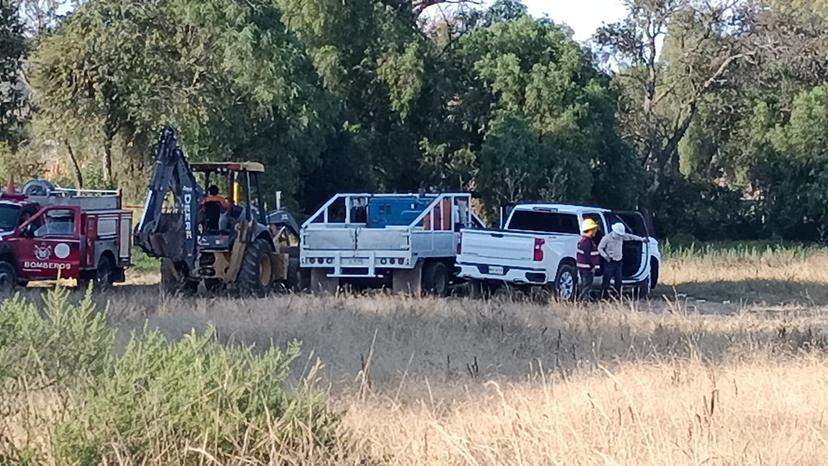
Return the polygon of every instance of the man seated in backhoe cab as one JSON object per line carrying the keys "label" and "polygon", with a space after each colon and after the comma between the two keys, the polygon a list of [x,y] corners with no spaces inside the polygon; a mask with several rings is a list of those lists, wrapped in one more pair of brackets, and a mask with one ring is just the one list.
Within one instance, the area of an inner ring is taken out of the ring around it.
{"label": "man seated in backhoe cab", "polygon": [[[203,227],[206,232],[216,232],[228,229],[228,221],[226,220],[231,211],[231,206],[227,199],[219,195],[220,189],[214,184],[208,187],[208,195],[203,198],[201,202],[201,217],[203,220]],[[222,222],[223,214],[225,217],[226,222]]]}

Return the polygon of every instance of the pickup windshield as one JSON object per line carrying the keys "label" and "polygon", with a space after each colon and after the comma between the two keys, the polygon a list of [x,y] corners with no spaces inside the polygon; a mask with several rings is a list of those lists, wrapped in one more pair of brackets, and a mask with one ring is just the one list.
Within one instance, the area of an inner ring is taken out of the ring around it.
{"label": "pickup windshield", "polygon": [[579,234],[578,219],[576,215],[555,212],[520,210],[515,210],[512,214],[508,228],[514,230],[530,231],[550,233],[573,234]]}
{"label": "pickup windshield", "polygon": [[20,207],[13,205],[0,205],[0,232],[8,232],[13,230],[17,227],[20,213]]}

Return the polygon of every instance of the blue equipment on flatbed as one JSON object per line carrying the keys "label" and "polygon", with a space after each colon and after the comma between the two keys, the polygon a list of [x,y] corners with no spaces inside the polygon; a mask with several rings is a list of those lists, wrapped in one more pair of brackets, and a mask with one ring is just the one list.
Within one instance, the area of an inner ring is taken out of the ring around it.
{"label": "blue equipment on flatbed", "polygon": [[311,289],[315,291],[335,291],[343,281],[372,281],[389,285],[397,292],[447,294],[454,279],[454,263],[461,229],[480,226],[480,222],[471,209],[471,195],[467,193],[444,194],[339,194],[333,197],[302,225],[300,260],[301,267],[310,271]]}

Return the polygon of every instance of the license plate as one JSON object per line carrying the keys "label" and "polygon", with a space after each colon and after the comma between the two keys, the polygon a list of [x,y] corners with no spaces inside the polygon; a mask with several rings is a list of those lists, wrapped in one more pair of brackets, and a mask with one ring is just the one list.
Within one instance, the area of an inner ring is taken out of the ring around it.
{"label": "license plate", "polygon": [[489,273],[493,275],[503,275],[504,273],[504,268],[501,266],[489,266]]}
{"label": "license plate", "polygon": [[344,265],[349,266],[353,266],[366,265],[367,263],[367,259],[363,258],[342,258],[341,263]]}

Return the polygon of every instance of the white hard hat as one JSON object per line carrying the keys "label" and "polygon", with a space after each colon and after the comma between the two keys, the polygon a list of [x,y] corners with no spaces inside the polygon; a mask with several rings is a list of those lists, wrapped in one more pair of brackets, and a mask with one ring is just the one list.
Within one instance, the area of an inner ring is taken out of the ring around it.
{"label": "white hard hat", "polygon": [[625,234],[626,230],[625,226],[621,223],[614,223],[612,226],[612,231],[616,233],[617,234]]}

